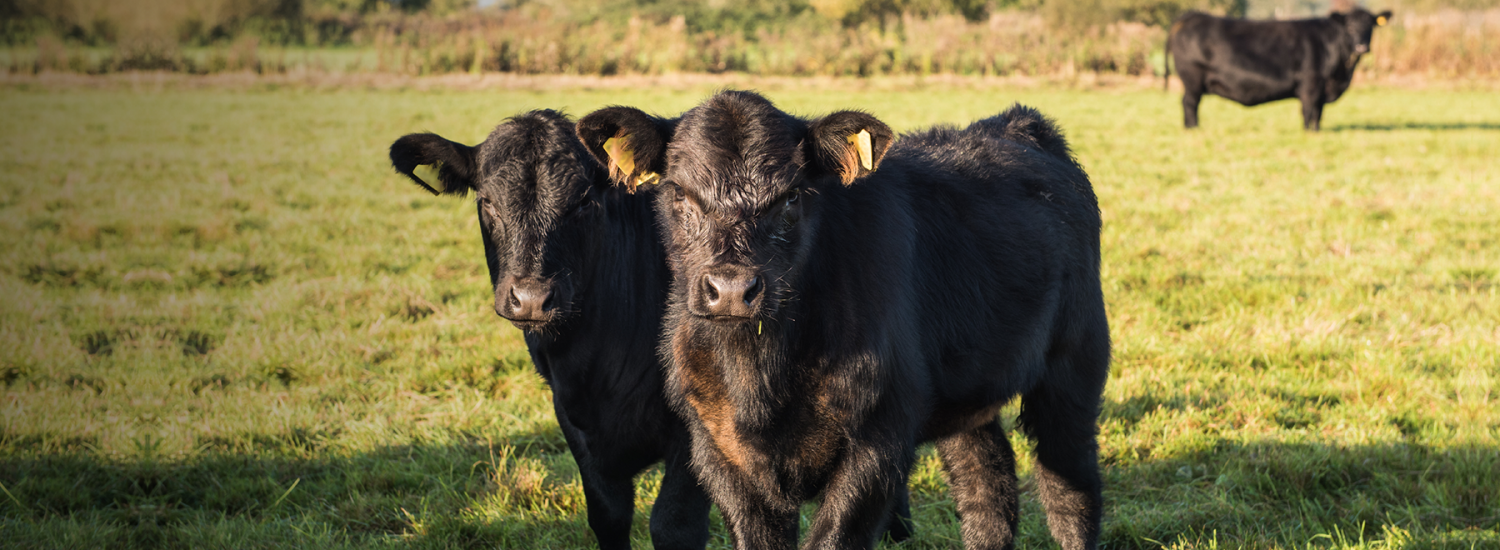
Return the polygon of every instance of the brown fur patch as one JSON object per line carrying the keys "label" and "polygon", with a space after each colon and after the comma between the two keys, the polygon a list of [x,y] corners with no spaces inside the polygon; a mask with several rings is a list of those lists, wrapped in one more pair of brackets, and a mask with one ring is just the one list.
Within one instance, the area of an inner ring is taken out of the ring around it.
{"label": "brown fur patch", "polygon": [[709,433],[716,447],[723,456],[742,471],[748,471],[748,466],[751,461],[750,452],[739,438],[735,428],[733,405],[729,398],[727,386],[714,370],[712,361],[707,352],[701,349],[688,349],[681,343],[674,343],[674,353],[678,364],[683,371],[687,400]]}
{"label": "brown fur patch", "polygon": [[800,443],[797,455],[797,461],[808,468],[821,469],[833,460],[839,447],[841,435],[837,427],[842,420],[828,401],[830,395],[820,387],[826,384],[820,383],[814,394],[818,396],[817,407],[809,413],[809,430]]}

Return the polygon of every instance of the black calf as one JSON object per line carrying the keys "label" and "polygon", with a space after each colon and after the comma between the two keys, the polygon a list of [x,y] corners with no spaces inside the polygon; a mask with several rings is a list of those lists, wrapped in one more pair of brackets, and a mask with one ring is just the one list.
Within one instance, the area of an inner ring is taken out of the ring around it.
{"label": "black calf", "polygon": [[[651,208],[652,194],[632,195],[612,186],[578,140],[572,122],[554,111],[536,111],[517,116],[498,126],[480,146],[470,147],[430,134],[410,134],[393,143],[389,154],[396,169],[432,192],[462,195],[474,191],[497,312],[522,330],[535,366],[552,388],[556,416],[581,472],[590,526],[602,549],[627,549],[634,506],[633,476],[657,461],[665,459],[664,479],[651,518],[651,536],[655,548],[702,549],[707,542],[709,502],[688,468],[689,437],[682,422],[667,405],[662,394],[662,375],[656,353],[669,276]],[[440,191],[413,174],[417,165],[439,165]]]}
{"label": "black calf", "polygon": [[868,114],[849,110],[810,120],[792,117],[756,94],[725,91],[685,114],[671,133],[634,109],[612,108],[581,119],[579,134],[598,159],[622,168],[612,175],[620,184],[662,178],[656,206],[667,233],[673,281],[666,321],[667,393],[693,435],[693,464],[742,548],[789,548],[797,539],[799,504],[815,497],[821,504],[804,546],[811,548],[871,548],[887,511],[901,501],[918,442],[934,440],[948,473],[968,548],[1010,548],[1019,514],[1013,452],[995,414],[1006,402],[1020,395],[1024,430],[1036,441],[1036,475],[1053,535],[1068,550],[1097,547],[1102,501],[1094,434],[1109,357],[1109,337],[1098,273],[1100,216],[1090,184],[1055,127],[1034,110],[1019,106],[963,129],[939,128],[895,139],[887,126]]}

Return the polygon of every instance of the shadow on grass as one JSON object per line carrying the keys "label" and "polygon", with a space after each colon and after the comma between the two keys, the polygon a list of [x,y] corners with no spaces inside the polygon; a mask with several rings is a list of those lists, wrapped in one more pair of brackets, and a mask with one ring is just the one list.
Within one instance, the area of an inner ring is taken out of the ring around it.
{"label": "shadow on grass", "polygon": [[[1188,541],[1207,548],[1214,539],[1231,547],[1360,547],[1353,543],[1392,537],[1387,528],[1400,528],[1411,544],[1400,548],[1474,548],[1500,544],[1500,483],[1491,478],[1500,467],[1500,450],[1490,447],[1462,447],[1450,450],[1405,443],[1352,446],[1271,442],[1248,443],[1204,437],[1195,444],[1155,456],[1148,450],[1144,459],[1105,457],[1107,516],[1104,538],[1117,548],[1160,548],[1153,541],[1168,543]],[[1348,544],[1314,544],[1314,535],[1346,536]]]}
{"label": "shadow on grass", "polygon": [[[53,548],[84,546],[155,548],[363,547],[376,544],[418,548],[589,548],[595,545],[585,523],[575,467],[554,433],[535,433],[500,441],[470,441],[401,445],[346,455],[330,449],[283,449],[267,454],[218,453],[179,463],[112,464],[84,454],[0,458],[0,480],[8,490],[0,523],[12,547]],[[1343,447],[1273,442],[1248,444],[1204,436],[1195,447],[1103,459],[1108,504],[1102,540],[1111,548],[1161,548],[1161,543],[1192,547],[1214,541],[1234,547],[1301,547],[1315,535],[1338,532],[1352,541],[1388,538],[1390,525],[1409,532],[1412,548],[1477,548],[1500,541],[1499,487],[1493,473],[1500,470],[1497,448],[1440,449],[1405,443]],[[948,502],[917,516],[918,536],[902,548],[950,547],[952,540],[923,537],[922,530],[953,533],[951,506],[945,490],[927,490],[913,499]],[[1025,548],[1051,545],[1033,490],[1027,492],[1019,542]]]}
{"label": "shadow on grass", "polygon": [[1435,123],[1413,122],[1403,123],[1378,123],[1344,124],[1334,126],[1327,129],[1335,132],[1348,131],[1385,131],[1408,130],[1457,131],[1464,130],[1484,130],[1491,131],[1500,130],[1500,123],[1490,122],[1441,122]]}
{"label": "shadow on grass", "polygon": [[[383,541],[414,547],[586,547],[594,545],[583,516],[582,496],[576,485],[577,470],[559,433],[525,433],[500,441],[473,440],[392,446],[354,454],[320,447],[306,433],[295,432],[259,441],[255,453],[211,452],[189,461],[115,463],[82,452],[34,456],[0,456],[0,479],[9,494],[0,494],[0,528],[10,542],[5,547],[62,548],[83,545],[117,548],[233,548],[303,546],[361,546]],[[492,508],[504,513],[479,517]]]}

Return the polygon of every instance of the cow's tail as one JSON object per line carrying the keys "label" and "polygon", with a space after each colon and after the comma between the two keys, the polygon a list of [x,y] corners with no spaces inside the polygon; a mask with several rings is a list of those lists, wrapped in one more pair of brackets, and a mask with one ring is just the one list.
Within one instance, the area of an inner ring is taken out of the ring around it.
{"label": "cow's tail", "polygon": [[977,122],[976,125],[983,125],[987,131],[998,133],[1001,138],[1033,146],[1070,163],[1077,165],[1066,139],[1053,121],[1033,108],[1016,103],[997,117]]}
{"label": "cow's tail", "polygon": [[1164,92],[1170,93],[1171,60],[1170,56],[1172,36],[1181,24],[1180,21],[1174,23],[1168,30],[1164,46],[1164,82],[1163,86]]}

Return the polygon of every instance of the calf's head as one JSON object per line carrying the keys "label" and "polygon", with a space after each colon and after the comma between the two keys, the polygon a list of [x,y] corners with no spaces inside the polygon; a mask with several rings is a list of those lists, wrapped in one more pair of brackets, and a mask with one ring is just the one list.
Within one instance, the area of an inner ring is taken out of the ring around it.
{"label": "calf's head", "polygon": [[[497,314],[523,330],[534,331],[563,322],[568,315],[578,309],[574,301],[577,285],[575,267],[591,255],[588,222],[597,216],[597,194],[606,191],[609,183],[598,175],[598,168],[577,139],[572,122],[558,112],[543,110],[518,115],[497,126],[483,143],[472,147],[432,134],[409,134],[399,139],[390,147],[390,157],[395,169],[434,194],[464,195],[474,192]],[[422,164],[436,168],[436,186],[422,179],[415,171]]]}
{"label": "calf's head", "polygon": [[666,230],[668,258],[679,288],[686,291],[686,309],[695,317],[728,325],[771,319],[791,299],[802,267],[807,263],[820,225],[824,220],[826,196],[876,171],[894,137],[888,126],[865,112],[842,111],[808,121],[780,111],[768,100],[751,92],[721,92],[683,115],[673,128],[661,125],[641,111],[621,106],[598,111],[579,120],[579,134],[591,153],[610,169],[611,180],[626,187],[659,180],[665,188],[658,195],[656,207]]}
{"label": "calf's head", "polygon": [[1353,41],[1356,55],[1368,53],[1370,49],[1370,42],[1374,28],[1388,24],[1392,16],[1392,12],[1388,10],[1375,14],[1361,8],[1355,8],[1347,12],[1334,12],[1330,15],[1330,19],[1342,25]]}

